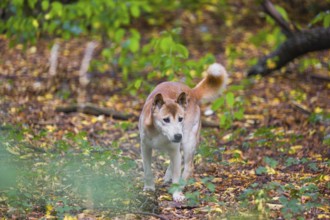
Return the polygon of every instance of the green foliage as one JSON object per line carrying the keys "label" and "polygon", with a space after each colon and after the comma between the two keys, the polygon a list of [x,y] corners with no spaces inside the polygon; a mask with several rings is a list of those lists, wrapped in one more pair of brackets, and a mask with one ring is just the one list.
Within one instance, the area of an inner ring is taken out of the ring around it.
{"label": "green foliage", "polygon": [[330,12],[328,9],[327,11],[321,12],[315,16],[315,17],[310,23],[310,25],[313,25],[319,22],[322,22],[323,27],[326,28],[330,27]]}
{"label": "green foliage", "polygon": [[[220,147],[216,147],[216,143],[214,143],[210,141],[209,141],[206,143],[202,142],[198,148],[197,151],[198,156],[209,162],[218,162],[222,160],[222,154],[225,149]],[[210,147],[213,146],[215,147]]]}
{"label": "green foliage", "polygon": [[80,1],[65,4],[58,1],[51,1],[47,0],[39,1],[3,1],[0,8],[7,8],[7,12],[10,16],[8,21],[1,21],[0,26],[0,31],[5,31],[9,37],[14,37],[15,43],[20,41],[36,43],[37,38],[41,35],[59,36],[66,39],[83,34],[90,34],[94,36],[108,37],[111,39],[118,39],[121,26],[129,24],[133,18],[139,17],[142,11],[149,11],[150,7],[147,2],[131,1]]}
{"label": "green foliage", "polygon": [[[197,180],[193,178],[191,178],[186,182],[181,179],[178,184],[172,184],[169,190],[170,193],[174,193],[174,192],[179,190],[180,192],[184,187],[188,188],[188,190],[184,194],[187,200],[187,205],[190,206],[197,206],[202,203],[205,202],[217,202],[217,200],[215,197],[215,193],[216,185],[212,182],[214,178],[215,177],[209,176],[211,177],[205,177],[199,180]],[[203,194],[201,194],[201,190],[200,187],[204,187],[202,188],[207,190],[203,190]],[[195,186],[199,186],[199,189],[196,190]]]}
{"label": "green foliage", "polygon": [[[15,139],[16,133],[21,133],[14,129],[10,128],[5,131],[0,130],[0,157],[6,159],[0,161],[1,168],[0,171],[0,192],[1,198],[5,198],[6,204],[22,214],[31,210],[38,205],[48,210],[49,214],[62,218],[67,214],[73,214],[93,204],[96,209],[106,209],[110,210],[114,213],[119,213],[125,211],[123,207],[130,205],[131,208],[137,210],[139,205],[135,206],[138,202],[136,199],[138,190],[133,180],[136,174],[130,172],[136,168],[135,161],[122,155],[120,150],[115,146],[108,149],[90,145],[85,133],[73,134],[68,134],[65,139],[56,143],[57,148],[50,152],[39,153],[32,150],[28,147],[24,147],[24,142]],[[17,151],[15,146],[17,143],[20,147],[21,151]]]}
{"label": "green foliage", "polygon": [[[255,207],[253,207],[262,213],[267,214],[269,210],[265,203],[271,204],[275,203],[281,206],[281,213],[285,219],[295,219],[303,217],[301,214],[312,209],[318,207],[319,197],[320,196],[318,187],[313,183],[307,183],[300,187],[296,185],[291,184],[283,185],[277,182],[271,182],[264,184],[254,183],[240,195],[239,199],[244,207],[250,204],[251,199]],[[300,202],[302,198],[309,198],[309,201],[305,203]],[[273,198],[274,191],[275,192],[281,195],[279,198]]]}
{"label": "green foliage", "polygon": [[[130,0],[120,1],[109,0],[64,2],[47,0],[37,1],[12,1],[6,0],[1,2],[1,8],[5,8],[6,19],[0,21],[0,32],[5,33],[12,41],[12,45],[19,43],[30,44],[35,44],[41,36],[60,37],[64,39],[70,39],[77,36],[87,36],[92,39],[101,40],[105,46],[101,53],[100,59],[92,62],[92,67],[101,72],[111,69],[115,74],[120,72],[126,86],[127,91],[134,95],[142,87],[150,91],[150,86],[143,80],[145,76],[149,79],[164,77],[170,80],[174,79],[177,74],[184,75],[187,84],[191,85],[193,77],[200,76],[208,64],[213,63],[216,59],[211,55],[207,55],[198,60],[189,60],[189,51],[180,41],[181,28],[175,28],[148,36],[143,36],[145,43],[141,43],[142,34],[132,25],[135,20],[143,17],[149,25],[159,25],[164,21],[155,19],[162,10],[176,10],[182,7],[195,10],[207,3],[197,3],[193,1],[173,1],[165,3],[161,1],[134,1]],[[58,95],[66,99],[70,94],[62,90]]]}
{"label": "green foliage", "polygon": [[235,85],[228,88],[226,94],[217,99],[213,102],[212,107],[211,107],[214,111],[219,109],[221,113],[219,116],[220,120],[220,127],[224,128],[225,129],[229,129],[232,125],[235,120],[240,120],[244,118],[244,101],[242,96],[239,96],[235,97],[234,92],[243,89],[243,86],[240,85],[236,86]]}

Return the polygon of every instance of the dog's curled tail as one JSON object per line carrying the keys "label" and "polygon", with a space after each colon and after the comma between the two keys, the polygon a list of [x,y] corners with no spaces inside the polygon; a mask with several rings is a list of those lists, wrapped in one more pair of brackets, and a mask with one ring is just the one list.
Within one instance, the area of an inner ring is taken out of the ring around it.
{"label": "dog's curled tail", "polygon": [[215,63],[211,65],[210,65],[207,70],[207,76],[198,84],[193,88],[193,93],[195,97],[199,100],[207,101],[211,101],[218,97],[222,92],[225,88],[228,80],[228,75],[225,69],[221,64]]}

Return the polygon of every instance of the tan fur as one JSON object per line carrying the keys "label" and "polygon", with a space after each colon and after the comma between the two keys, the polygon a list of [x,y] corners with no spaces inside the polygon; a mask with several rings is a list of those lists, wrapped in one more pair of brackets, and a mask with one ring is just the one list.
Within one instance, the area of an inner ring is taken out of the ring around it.
{"label": "tan fur", "polygon": [[[226,86],[227,78],[227,74],[224,68],[219,64],[212,64],[207,71],[207,75],[197,86],[192,89],[182,83],[174,82],[165,82],[158,85],[148,97],[144,106],[140,117],[139,126],[141,141],[141,151],[144,165],[145,179],[145,190],[149,189],[154,190],[153,176],[151,170],[151,153],[153,148],[167,151],[170,157],[171,163],[165,174],[165,181],[172,180],[173,183],[177,183],[181,177],[181,160],[180,148],[182,148],[184,157],[184,170],[182,174],[182,178],[186,180],[192,175],[193,169],[193,156],[199,141],[200,127],[201,123],[200,116],[200,106],[201,100],[210,100],[216,98]],[[173,194],[174,201],[181,201],[185,198],[179,190]]]}

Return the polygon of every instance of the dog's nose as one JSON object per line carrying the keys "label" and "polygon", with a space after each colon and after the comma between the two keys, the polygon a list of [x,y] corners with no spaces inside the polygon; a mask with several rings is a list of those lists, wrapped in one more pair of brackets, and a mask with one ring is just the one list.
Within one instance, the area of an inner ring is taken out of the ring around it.
{"label": "dog's nose", "polygon": [[182,139],[182,134],[175,134],[174,137],[175,142],[180,142]]}

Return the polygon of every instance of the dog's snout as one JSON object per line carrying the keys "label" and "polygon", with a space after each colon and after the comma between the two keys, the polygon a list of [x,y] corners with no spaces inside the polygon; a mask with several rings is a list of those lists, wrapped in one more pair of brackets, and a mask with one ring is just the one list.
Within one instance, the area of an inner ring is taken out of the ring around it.
{"label": "dog's snout", "polygon": [[180,142],[182,139],[182,134],[175,134],[174,137],[175,142]]}

